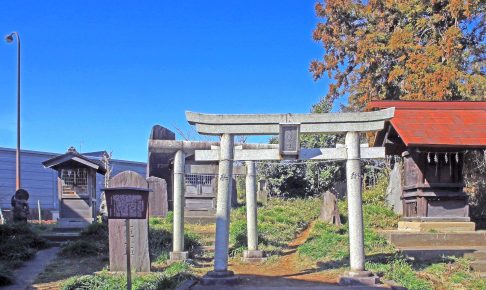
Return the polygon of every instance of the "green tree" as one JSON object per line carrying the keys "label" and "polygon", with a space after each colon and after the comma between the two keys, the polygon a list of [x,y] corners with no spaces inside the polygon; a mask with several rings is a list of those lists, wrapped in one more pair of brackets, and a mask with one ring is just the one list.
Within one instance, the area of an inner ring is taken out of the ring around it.
{"label": "green tree", "polygon": [[485,61],[485,0],[372,0],[368,1],[350,0],[329,0],[315,5],[315,11],[320,20],[313,34],[313,38],[323,44],[325,52],[322,59],[311,62],[310,70],[317,81],[326,73],[334,80],[325,98],[332,102],[339,96],[349,96],[349,105],[353,110],[361,109],[371,100],[456,100],[460,99],[483,100],[486,92]]}

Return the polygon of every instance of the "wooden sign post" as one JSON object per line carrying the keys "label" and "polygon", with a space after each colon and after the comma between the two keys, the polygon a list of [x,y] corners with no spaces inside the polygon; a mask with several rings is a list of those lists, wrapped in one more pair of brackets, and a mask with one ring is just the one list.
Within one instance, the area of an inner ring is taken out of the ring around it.
{"label": "wooden sign post", "polygon": [[126,256],[127,266],[126,270],[127,274],[127,290],[132,290],[131,275],[131,260],[130,231],[130,219],[146,219],[148,210],[148,194],[151,190],[145,188],[123,187],[115,187],[113,188],[107,188],[103,189],[105,193],[108,213],[108,219],[125,219],[126,231]]}

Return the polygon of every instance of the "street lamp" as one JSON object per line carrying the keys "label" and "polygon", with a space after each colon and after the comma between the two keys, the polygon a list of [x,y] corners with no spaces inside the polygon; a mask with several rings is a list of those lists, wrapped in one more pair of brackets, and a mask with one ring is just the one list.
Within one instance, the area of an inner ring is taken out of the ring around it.
{"label": "street lamp", "polygon": [[16,159],[16,190],[19,190],[21,187],[21,183],[20,179],[21,175],[20,170],[21,165],[20,164],[20,78],[21,80],[20,71],[20,64],[21,46],[19,34],[17,32],[13,32],[6,36],[5,39],[7,43],[12,43],[14,39],[14,36],[16,36],[18,45],[17,48],[17,136]]}

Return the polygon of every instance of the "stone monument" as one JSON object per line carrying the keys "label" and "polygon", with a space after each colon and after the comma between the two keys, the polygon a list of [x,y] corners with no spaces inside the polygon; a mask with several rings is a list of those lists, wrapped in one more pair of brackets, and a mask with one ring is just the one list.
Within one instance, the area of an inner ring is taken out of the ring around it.
{"label": "stone monument", "polygon": [[[130,221],[130,235],[131,268],[137,272],[150,272],[150,261],[148,241],[148,219],[135,219]],[[126,271],[126,232],[125,221],[121,219],[109,219],[109,245],[110,271],[118,272]],[[143,177],[136,173],[131,171],[124,171],[113,177],[110,181],[110,187],[125,187],[148,188],[147,182]]]}
{"label": "stone monument", "polygon": [[341,224],[337,202],[336,194],[330,190],[327,190],[323,195],[323,200],[319,217],[320,220],[333,225],[340,226]]}
{"label": "stone monument", "polygon": [[26,223],[29,215],[29,203],[28,205],[29,194],[26,190],[22,189],[18,189],[15,194],[15,195],[12,196],[11,203],[13,210],[13,221],[16,222],[21,222]]}

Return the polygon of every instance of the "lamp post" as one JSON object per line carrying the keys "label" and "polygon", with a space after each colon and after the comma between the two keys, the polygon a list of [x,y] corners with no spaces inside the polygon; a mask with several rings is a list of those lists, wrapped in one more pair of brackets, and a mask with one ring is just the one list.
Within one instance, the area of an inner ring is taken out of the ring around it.
{"label": "lamp post", "polygon": [[21,44],[19,35],[17,32],[13,32],[4,38],[8,43],[12,43],[15,35],[17,39],[17,98],[17,136],[16,159],[16,190],[19,190],[21,187],[21,174],[20,169],[21,171],[20,158],[20,104],[21,106],[20,99],[20,82],[21,78],[20,71],[20,66]]}

